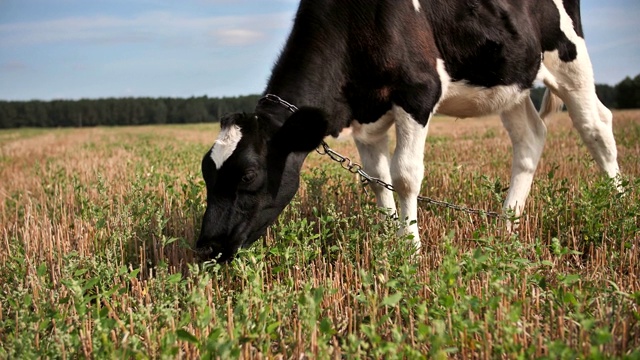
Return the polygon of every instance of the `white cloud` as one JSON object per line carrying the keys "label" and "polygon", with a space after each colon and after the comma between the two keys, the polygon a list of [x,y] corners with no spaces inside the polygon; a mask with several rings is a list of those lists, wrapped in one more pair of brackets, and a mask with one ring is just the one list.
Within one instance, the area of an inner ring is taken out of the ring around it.
{"label": "white cloud", "polygon": [[212,35],[217,44],[231,46],[241,46],[252,45],[261,41],[266,38],[266,34],[263,32],[246,29],[221,29],[213,32]]}
{"label": "white cloud", "polygon": [[27,64],[21,61],[15,60],[11,60],[0,64],[0,70],[8,71],[12,72],[17,71],[21,71],[26,70],[30,67]]}
{"label": "white cloud", "polygon": [[270,31],[291,27],[292,13],[282,13],[263,15],[201,17],[161,12],[148,12],[132,18],[105,16],[72,17],[36,22],[19,22],[0,25],[0,45],[9,45],[13,46],[79,42],[95,44],[128,43],[138,43],[173,40],[178,41],[206,40],[210,36],[214,36],[215,44],[239,46],[250,45],[265,38]]}

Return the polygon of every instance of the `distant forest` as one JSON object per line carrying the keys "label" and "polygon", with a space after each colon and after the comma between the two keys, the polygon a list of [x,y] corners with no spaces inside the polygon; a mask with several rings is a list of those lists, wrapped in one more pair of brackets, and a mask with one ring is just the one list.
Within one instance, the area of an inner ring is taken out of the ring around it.
{"label": "distant forest", "polygon": [[[176,124],[218,122],[223,114],[234,112],[252,112],[259,98],[259,94],[248,96],[218,98],[194,97],[185,99],[171,98],[121,98],[41,101],[0,101],[0,128],[37,127],[79,127],[166,124]],[[628,77],[616,85],[596,85],[597,94],[603,103],[611,109],[619,109],[640,108],[640,74],[634,78]],[[530,93],[535,105],[539,106],[545,88],[536,88]]]}

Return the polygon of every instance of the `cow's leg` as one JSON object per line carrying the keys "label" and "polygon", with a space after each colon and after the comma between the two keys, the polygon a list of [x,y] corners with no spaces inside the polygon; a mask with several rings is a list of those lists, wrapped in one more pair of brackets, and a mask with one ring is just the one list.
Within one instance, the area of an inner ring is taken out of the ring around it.
{"label": "cow's leg", "polygon": [[592,156],[602,171],[612,178],[616,178],[619,173],[619,166],[617,162],[617,150],[612,128],[612,113],[598,100],[594,89],[565,92],[564,99],[573,124],[578,131]]}
{"label": "cow's leg", "polygon": [[599,167],[610,177],[616,178],[619,173],[619,167],[617,161],[617,151],[612,129],[612,114],[599,100],[596,95],[592,65],[587,50],[585,41],[575,33],[570,17],[563,11],[563,6],[561,0],[554,0],[561,13],[561,29],[570,40],[575,44],[577,56],[573,61],[565,62],[560,59],[557,51],[544,53],[544,64],[551,74],[543,79],[547,87],[551,90],[565,102],[573,124]]}
{"label": "cow's leg", "polygon": [[[387,183],[391,182],[389,158],[389,144],[388,131],[393,122],[393,117],[390,112],[374,123],[368,124],[361,124],[356,121],[352,123],[353,135],[365,172],[374,177],[378,178]],[[392,192],[377,184],[370,184],[376,196],[378,206],[386,210],[388,215],[395,216],[396,212],[396,208]]]}
{"label": "cow's leg", "polygon": [[[518,104],[509,110],[502,113],[501,117],[503,124],[509,135],[512,143],[513,151],[513,159],[511,180],[508,194],[504,204],[504,209],[514,211],[516,216],[520,216],[523,209],[530,190],[534,174],[537,168],[539,160],[541,156],[545,141],[546,133],[546,126],[538,114],[530,98],[526,97]],[[509,227],[511,231],[511,223]]]}
{"label": "cow's leg", "polygon": [[616,179],[619,172],[619,166],[617,162],[617,150],[612,128],[612,112],[604,106],[597,97],[594,85],[575,83],[568,77],[561,80],[569,80],[570,83],[560,82],[560,78],[555,82],[549,82],[547,86],[565,102],[573,125],[577,130],[599,168],[610,177]]}
{"label": "cow's leg", "polygon": [[393,184],[397,192],[400,205],[400,217],[406,222],[401,229],[401,234],[413,234],[413,242],[417,250],[421,247],[417,218],[417,198],[419,194],[424,173],[424,147],[428,129],[428,123],[424,126],[415,121],[409,114],[400,107],[394,106],[393,110],[396,128],[396,147],[391,165]]}

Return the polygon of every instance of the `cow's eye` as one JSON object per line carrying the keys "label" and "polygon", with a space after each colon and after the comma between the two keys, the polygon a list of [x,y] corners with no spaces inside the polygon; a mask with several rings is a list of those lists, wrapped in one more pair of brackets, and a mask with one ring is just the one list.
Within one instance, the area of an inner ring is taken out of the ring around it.
{"label": "cow's eye", "polygon": [[257,176],[257,172],[253,171],[249,171],[243,175],[241,179],[242,182],[246,184],[253,182],[256,178]]}

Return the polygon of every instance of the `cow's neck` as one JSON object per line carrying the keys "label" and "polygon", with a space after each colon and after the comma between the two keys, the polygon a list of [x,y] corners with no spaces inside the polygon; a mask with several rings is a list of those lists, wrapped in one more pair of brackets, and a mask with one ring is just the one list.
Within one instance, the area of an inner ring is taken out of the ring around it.
{"label": "cow's neck", "polygon": [[[336,135],[349,124],[350,113],[342,94],[345,78],[346,41],[341,29],[335,27],[329,30],[317,27],[318,21],[314,21],[314,17],[324,16],[328,14],[318,14],[318,8],[310,9],[314,6],[301,6],[298,12],[293,30],[279,59],[274,67],[264,94],[274,94],[298,107],[313,107],[321,109],[326,112],[330,123],[327,135]],[[270,104],[258,105],[257,112],[268,115],[274,122],[283,123],[290,114],[286,107]]]}

